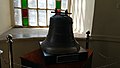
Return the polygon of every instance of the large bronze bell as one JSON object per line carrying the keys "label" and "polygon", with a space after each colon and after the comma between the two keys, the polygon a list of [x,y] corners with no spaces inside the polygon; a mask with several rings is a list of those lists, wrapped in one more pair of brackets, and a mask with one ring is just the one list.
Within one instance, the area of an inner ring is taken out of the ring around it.
{"label": "large bronze bell", "polygon": [[74,38],[72,27],[73,22],[71,17],[68,16],[69,12],[68,14],[67,10],[63,13],[64,12],[60,12],[56,10],[55,11],[55,15],[50,18],[49,32],[48,33],[47,37],[41,44],[41,46],[43,50],[44,51],[51,54],[62,54],[71,53],[75,53],[79,51],[80,47],[80,46],[76,40]]}

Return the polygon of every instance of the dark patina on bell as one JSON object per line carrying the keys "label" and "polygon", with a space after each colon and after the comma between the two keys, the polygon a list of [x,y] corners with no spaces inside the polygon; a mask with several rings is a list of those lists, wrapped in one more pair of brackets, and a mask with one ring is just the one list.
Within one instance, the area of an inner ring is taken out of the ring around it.
{"label": "dark patina on bell", "polygon": [[73,22],[71,17],[67,15],[69,14],[67,11],[67,9],[65,12],[61,12],[57,11],[57,8],[55,11],[55,15],[50,18],[50,20],[49,31],[46,39],[40,44],[43,50],[44,51],[51,54],[62,54],[71,53],[75,53],[79,51],[80,50],[80,46],[76,40],[74,38],[72,26]]}

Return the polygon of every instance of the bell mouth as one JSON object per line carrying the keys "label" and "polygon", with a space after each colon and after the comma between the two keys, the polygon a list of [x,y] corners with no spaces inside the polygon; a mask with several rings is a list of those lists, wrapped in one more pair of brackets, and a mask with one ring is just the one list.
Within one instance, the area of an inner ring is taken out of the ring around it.
{"label": "bell mouth", "polygon": [[[40,42],[41,47],[44,52],[51,54],[62,54],[73,53],[77,53],[80,49],[80,45],[76,43],[77,44],[70,45],[71,44],[66,44],[67,46],[63,45],[65,46],[61,45],[54,46],[54,44],[52,44],[47,41],[42,41],[44,42]],[[69,45],[69,46],[68,46],[68,45]]]}
{"label": "bell mouth", "polygon": [[74,53],[78,52],[76,48],[76,47],[63,48],[56,48],[54,47],[50,48],[52,47],[48,47],[44,49],[44,51],[50,54],[61,54]]}

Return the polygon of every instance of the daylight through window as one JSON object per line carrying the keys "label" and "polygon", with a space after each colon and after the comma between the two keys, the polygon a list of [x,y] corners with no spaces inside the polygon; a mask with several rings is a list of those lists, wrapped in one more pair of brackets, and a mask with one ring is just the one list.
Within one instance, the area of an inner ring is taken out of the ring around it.
{"label": "daylight through window", "polygon": [[[49,20],[52,15],[54,15],[54,14],[50,12],[53,11],[54,11],[56,5],[55,4],[56,0],[14,0],[14,11],[15,25],[18,26],[28,26],[26,27],[32,26],[36,26],[40,27],[45,26],[45,27],[49,26]],[[68,9],[68,0],[61,0],[61,9],[64,10]]]}

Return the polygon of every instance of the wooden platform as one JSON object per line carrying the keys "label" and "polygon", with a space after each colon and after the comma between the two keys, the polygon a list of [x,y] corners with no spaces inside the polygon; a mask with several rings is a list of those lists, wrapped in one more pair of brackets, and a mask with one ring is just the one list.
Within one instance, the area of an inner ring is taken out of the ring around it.
{"label": "wooden platform", "polygon": [[[82,61],[78,62],[63,63],[57,64],[45,64],[45,63],[41,49],[36,49],[38,50],[35,50],[29,53],[24,55],[25,56],[20,57],[21,59],[21,64],[29,67],[36,68],[93,68],[91,67],[92,59],[93,51],[89,49],[87,50],[88,52],[88,56],[87,60]],[[24,68],[23,66],[22,68]]]}

